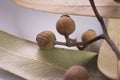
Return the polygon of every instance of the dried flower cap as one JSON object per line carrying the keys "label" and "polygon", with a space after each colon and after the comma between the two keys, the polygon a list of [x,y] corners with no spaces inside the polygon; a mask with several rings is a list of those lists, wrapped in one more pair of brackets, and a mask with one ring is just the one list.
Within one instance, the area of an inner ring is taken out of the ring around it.
{"label": "dried flower cap", "polygon": [[64,80],[88,80],[89,76],[88,77],[88,72],[84,67],[80,66],[73,66],[67,70],[64,75]]}
{"label": "dried flower cap", "polygon": [[57,31],[62,35],[67,36],[74,32],[75,28],[75,24],[74,21],[70,18],[71,17],[67,15],[63,15],[63,17],[62,15],[58,21],[57,20],[56,27]]}
{"label": "dried flower cap", "polygon": [[54,47],[55,44],[54,43],[56,40],[55,34],[53,32],[49,31],[42,31],[44,32],[39,33],[36,38],[37,43],[40,48],[40,49],[44,50],[48,50]]}
{"label": "dried flower cap", "polygon": [[82,41],[85,42],[90,40],[96,37],[97,35],[95,31],[91,29],[87,31],[82,34]]}

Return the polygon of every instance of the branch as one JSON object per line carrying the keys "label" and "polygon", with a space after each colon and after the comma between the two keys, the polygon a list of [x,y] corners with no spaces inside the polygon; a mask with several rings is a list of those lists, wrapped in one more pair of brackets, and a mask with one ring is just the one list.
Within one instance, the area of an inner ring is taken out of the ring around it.
{"label": "branch", "polygon": [[93,10],[96,16],[102,27],[103,32],[107,34],[108,34],[105,24],[103,19],[99,14],[95,5],[94,1],[93,0],[89,0],[91,4]]}
{"label": "branch", "polygon": [[83,43],[82,46],[78,46],[76,47],[80,50],[83,50],[89,45],[98,40],[103,39],[104,39],[104,34],[103,34],[101,35],[100,35],[91,40],[88,41]]}
{"label": "branch", "polygon": [[70,41],[70,43],[63,42],[55,41],[54,43],[57,45],[62,45],[70,47],[75,46],[80,46],[84,43],[80,42],[74,42]]}
{"label": "branch", "polygon": [[77,46],[78,49],[81,50],[85,49],[87,46],[98,40],[103,39],[104,39],[104,34],[103,34],[101,35],[100,35],[94,38],[93,39],[86,42],[77,42],[76,39],[69,39],[69,40],[68,44],[67,42],[63,42],[55,41],[54,43],[57,45],[62,45],[70,47],[75,46]]}
{"label": "branch", "polygon": [[94,0],[89,0],[91,4],[93,10],[97,18],[100,23],[104,33],[105,37],[105,39],[115,53],[118,59],[120,60],[120,52],[116,46],[110,38],[107,32],[107,30],[103,19],[99,14],[95,5]]}

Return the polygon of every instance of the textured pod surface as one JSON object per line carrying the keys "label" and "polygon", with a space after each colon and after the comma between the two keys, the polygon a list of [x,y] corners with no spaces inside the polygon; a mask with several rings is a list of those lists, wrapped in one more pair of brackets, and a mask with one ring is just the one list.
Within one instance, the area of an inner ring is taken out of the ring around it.
{"label": "textured pod surface", "polygon": [[[97,35],[95,31],[91,29],[87,31],[82,34],[82,42],[85,42],[90,40],[96,37],[97,37]],[[99,53],[99,46],[97,45],[97,41],[93,43],[88,46],[83,50],[87,51],[91,51],[92,52]]]}
{"label": "textured pod surface", "polygon": [[88,72],[84,67],[80,66],[72,66],[72,67],[68,69],[65,73],[64,78],[64,80],[88,80],[89,76],[88,77]]}
{"label": "textured pod surface", "polygon": [[[96,37],[97,35],[95,31],[91,29],[87,31],[82,34],[82,41],[85,42],[90,40]],[[94,43],[95,43],[95,42],[94,41]]]}
{"label": "textured pod surface", "polygon": [[62,35],[67,35],[67,36],[74,32],[75,28],[75,24],[73,20],[68,16],[61,16],[59,20],[57,21],[56,26],[57,31]]}
{"label": "textured pod surface", "polygon": [[56,38],[53,32],[49,31],[44,31],[40,33],[37,35],[37,36],[36,40],[38,44],[38,45],[40,48],[40,49],[44,50],[48,50],[54,47],[55,44],[54,43],[56,40]]}

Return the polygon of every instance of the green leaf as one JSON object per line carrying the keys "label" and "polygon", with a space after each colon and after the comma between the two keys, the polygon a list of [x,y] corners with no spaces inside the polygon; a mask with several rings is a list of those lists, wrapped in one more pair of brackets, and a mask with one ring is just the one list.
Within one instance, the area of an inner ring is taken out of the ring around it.
{"label": "green leaf", "polygon": [[97,54],[95,53],[87,52],[83,51],[79,51],[63,49],[56,48],[46,51],[44,51],[40,50],[36,43],[26,40],[19,38],[5,32],[1,31],[0,32],[0,68],[1,68],[17,75],[26,79],[31,80],[63,80],[63,77],[65,70],[74,65],[81,65],[85,67],[86,67],[89,72],[90,78],[90,80],[107,80],[107,78],[106,78],[101,74],[100,73],[96,66],[97,56]]}
{"label": "green leaf", "polygon": [[[75,0],[77,1],[71,0],[14,0],[14,3],[15,1],[18,5],[29,8],[42,11],[46,12],[55,13],[72,15],[87,16],[95,16],[91,7],[91,4],[90,6],[89,0]],[[99,12],[102,17],[113,18],[120,18],[120,7],[119,3],[114,2],[114,0],[95,0],[95,3]]]}
{"label": "green leaf", "polygon": [[[99,56],[98,57],[98,66],[102,73],[103,73],[110,78],[115,79],[117,80],[118,78],[118,72],[120,72],[120,62],[119,64],[120,61],[118,61],[116,55],[115,54],[107,43],[107,42],[104,41],[101,47]],[[109,27],[108,28],[109,34],[111,38],[118,48],[120,51],[120,35],[119,37],[120,29],[120,19],[109,19],[108,25]],[[119,65],[119,69],[117,68],[118,66],[116,65]]]}

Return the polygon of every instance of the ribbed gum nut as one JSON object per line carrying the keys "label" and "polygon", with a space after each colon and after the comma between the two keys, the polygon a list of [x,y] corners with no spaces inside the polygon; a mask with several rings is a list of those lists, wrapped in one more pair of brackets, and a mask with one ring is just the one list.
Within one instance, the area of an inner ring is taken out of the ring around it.
{"label": "ribbed gum nut", "polygon": [[[82,42],[85,42],[90,40],[96,37],[97,37],[97,35],[95,31],[91,29],[87,31],[82,34]],[[96,44],[96,42],[92,43],[95,44]]]}
{"label": "ribbed gum nut", "polygon": [[84,67],[80,66],[73,66],[67,70],[64,75],[64,80],[88,80],[89,76],[88,77],[88,72]]}
{"label": "ribbed gum nut", "polygon": [[53,32],[49,31],[44,31],[40,33],[39,33],[36,38],[37,43],[41,50],[48,50],[53,48],[55,44],[54,43],[56,40],[55,34]]}
{"label": "ribbed gum nut", "polygon": [[56,28],[58,32],[62,35],[67,36],[74,32],[75,28],[75,24],[74,21],[69,17],[71,16],[65,15],[64,15],[60,17],[60,20],[59,18],[56,24]]}

